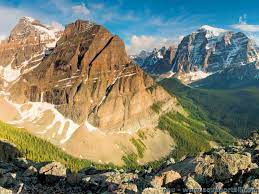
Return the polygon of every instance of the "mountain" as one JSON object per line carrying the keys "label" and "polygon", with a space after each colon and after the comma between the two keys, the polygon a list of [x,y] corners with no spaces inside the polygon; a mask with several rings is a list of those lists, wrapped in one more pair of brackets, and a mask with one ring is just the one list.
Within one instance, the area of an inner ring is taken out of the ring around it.
{"label": "mountain", "polygon": [[149,74],[158,76],[161,78],[173,76],[181,80],[185,83],[191,83],[205,78],[217,72],[222,71],[227,68],[238,67],[257,61],[259,59],[258,48],[253,40],[249,39],[243,32],[234,32],[205,25],[196,31],[184,37],[177,48],[171,47],[168,50],[163,47],[159,50],[155,49],[150,53],[142,51],[140,54],[131,57],[143,70]]}
{"label": "mountain", "polygon": [[151,52],[141,51],[139,55],[131,56],[131,59],[138,64],[139,64],[142,69],[149,74],[154,75],[158,75],[166,73],[171,70],[172,64],[176,50],[174,47],[170,47],[167,49],[164,47],[160,48],[162,49],[155,49]]}
{"label": "mountain", "polygon": [[14,27],[9,36],[7,40],[3,41],[0,45],[0,66],[4,68],[3,76],[6,80],[11,82],[17,79],[21,72],[26,71],[32,66],[40,61],[55,45],[56,41],[61,37],[62,31],[47,25],[41,24],[39,21],[29,17],[24,17],[19,20],[18,24]]}
{"label": "mountain", "polygon": [[[254,42],[241,32],[233,32],[205,25],[196,31],[184,37],[177,49],[176,55],[173,61],[172,71],[176,73],[175,77],[182,79],[187,83],[192,82],[198,79],[204,78],[207,76],[216,72],[224,70],[225,68],[236,67],[257,61],[258,59],[258,50]],[[200,76],[196,76],[191,74],[200,74]],[[186,79],[185,74],[187,77]]]}
{"label": "mountain", "polygon": [[[19,127],[24,127],[33,134],[48,140],[75,156],[102,162],[111,162],[122,165],[122,156],[136,149],[132,142],[138,135],[139,130],[144,130],[148,138],[143,140],[147,153],[141,162],[147,162],[151,160],[156,160],[169,154],[173,142],[169,134],[156,129],[160,115],[170,110],[181,110],[175,97],[171,96],[150,77],[144,73],[140,67],[131,62],[126,53],[123,41],[117,36],[112,34],[104,27],[88,21],[79,20],[66,26],[65,30],[61,32],[52,29],[31,18],[26,17],[21,19],[12,31],[7,41],[1,45],[1,56],[6,59],[1,63],[1,109],[6,110],[0,114],[0,119]],[[157,143],[162,139],[164,140],[163,144]],[[159,106],[159,112],[155,107]],[[78,147],[85,147],[79,150]],[[110,153],[114,153],[112,158]]]}
{"label": "mountain", "polygon": [[[41,25],[39,21],[29,18],[22,18],[15,28],[18,35],[25,31],[25,35],[11,41],[7,41],[2,44],[7,47],[17,44],[17,48],[32,47],[32,52],[28,53],[32,59],[24,59],[16,64],[16,49],[5,54],[8,58],[12,59],[9,64],[1,65],[1,75],[0,108],[5,111],[0,111],[0,120],[19,128],[24,128],[33,135],[44,139],[57,146],[67,153],[80,159],[84,159],[103,164],[112,163],[120,166],[124,165],[131,168],[170,156],[179,159],[188,155],[194,155],[216,145],[227,144],[233,141],[233,137],[229,133],[227,129],[215,124],[211,124],[209,120],[203,121],[198,118],[193,118],[188,109],[184,109],[173,94],[168,93],[127,56],[124,43],[118,36],[114,35],[104,27],[92,22],[79,20],[66,26],[65,30],[58,33],[60,37],[33,42],[31,45],[29,40],[35,40],[42,35],[43,31],[38,31],[35,25]],[[25,150],[31,150],[29,157],[45,162],[27,145],[25,146],[23,142],[28,140],[32,144],[30,136],[17,134],[10,129],[4,134],[0,134],[0,138],[12,137],[13,142]],[[162,48],[157,56],[168,56],[168,50]],[[39,49],[34,54],[34,46]],[[50,48],[49,44],[55,46]],[[49,29],[47,25],[42,25]]]}
{"label": "mountain", "polygon": [[130,58],[131,59],[139,65],[141,66],[143,65],[146,58],[151,55],[152,52],[147,51],[143,50],[138,54],[134,55],[131,55],[129,56]]}
{"label": "mountain", "polygon": [[[113,35],[102,26],[91,23],[78,20],[74,23],[67,26],[62,37],[58,40],[57,45],[51,53],[36,67],[20,76],[18,81],[10,87],[13,99],[22,103],[27,101],[38,102],[45,102],[56,105],[61,113],[79,124],[88,121],[96,127],[108,130],[135,130],[144,127],[153,126],[154,122],[157,118],[152,118],[153,116],[150,106],[157,101],[166,101],[171,98],[161,87],[155,87],[156,83],[137,66],[130,62],[126,54],[123,41],[117,36]],[[151,92],[150,88],[155,88]],[[146,99],[144,104],[142,99]]]}

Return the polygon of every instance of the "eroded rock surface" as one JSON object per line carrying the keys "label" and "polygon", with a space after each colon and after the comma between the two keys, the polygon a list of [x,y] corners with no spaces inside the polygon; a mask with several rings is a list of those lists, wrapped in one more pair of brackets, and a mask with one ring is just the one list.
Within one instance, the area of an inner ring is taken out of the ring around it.
{"label": "eroded rock surface", "polygon": [[[56,162],[46,163],[34,163],[30,161],[25,162],[25,159],[18,159],[8,162],[0,162],[0,191],[10,193],[10,192],[31,193],[118,193],[168,194],[176,192],[181,193],[201,193],[202,188],[217,189],[223,193],[227,193],[226,189],[231,188],[250,189],[251,193],[258,193],[258,166],[257,153],[259,135],[257,131],[248,138],[243,140],[238,140],[236,144],[232,146],[218,148],[207,153],[203,153],[196,157],[187,158],[182,161],[174,163],[167,161],[157,169],[153,169],[149,167],[139,171],[133,171],[128,172],[122,169],[116,170],[98,170],[94,167],[92,167],[82,170],[75,174],[72,173],[61,164]],[[33,164],[26,168],[25,163]],[[212,189],[211,193],[215,193]]]}
{"label": "eroded rock surface", "polygon": [[130,61],[126,53],[123,41],[117,36],[112,34],[102,26],[87,21],[77,20],[76,22],[68,25],[64,31],[56,46],[40,63],[24,73],[20,75],[19,79],[12,85],[10,90],[13,100],[19,103],[23,103],[28,101],[37,102],[46,102],[55,105],[58,111],[78,124],[82,124],[86,121],[90,123],[95,127],[107,130],[136,130],[140,128],[153,127],[156,125],[159,116],[152,111],[151,106],[157,102],[166,102],[172,105],[176,101],[137,66]]}

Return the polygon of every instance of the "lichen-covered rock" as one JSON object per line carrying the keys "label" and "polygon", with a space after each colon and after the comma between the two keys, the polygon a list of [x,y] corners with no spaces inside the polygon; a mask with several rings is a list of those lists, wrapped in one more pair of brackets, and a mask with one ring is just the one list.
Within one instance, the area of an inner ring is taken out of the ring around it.
{"label": "lichen-covered rock", "polygon": [[170,193],[168,190],[167,192],[165,188],[147,188],[143,190],[142,194],[169,194]]}
{"label": "lichen-covered rock", "polygon": [[198,160],[198,162],[195,168],[195,172],[200,175],[203,175],[205,177],[212,177],[213,175],[214,164],[214,160],[212,156],[208,155],[207,154],[204,158],[200,157]]}
{"label": "lichen-covered rock", "polygon": [[192,177],[188,177],[184,182],[187,189],[195,191],[195,190],[198,191],[193,193],[201,193],[201,190],[202,188],[199,183],[195,181]]}
{"label": "lichen-covered rock", "polygon": [[5,174],[1,174],[0,177],[0,186],[9,186],[15,183],[16,179],[16,173],[11,173],[9,172]]}
{"label": "lichen-covered rock", "polygon": [[39,173],[40,175],[45,177],[46,182],[50,183],[54,183],[60,179],[66,177],[67,171],[67,169],[61,163],[57,162],[52,162],[40,168]]}
{"label": "lichen-covered rock", "polygon": [[14,160],[14,164],[21,168],[26,169],[30,167],[32,163],[32,162],[28,160],[25,158],[17,158]]}
{"label": "lichen-covered rock", "polygon": [[118,188],[116,189],[116,193],[120,193],[122,194],[127,193],[129,194],[138,193],[138,189],[136,184],[129,183],[126,183],[118,185]]}
{"label": "lichen-covered rock", "polygon": [[[242,144],[242,149],[233,149],[230,147],[223,147],[212,150],[207,153],[202,153],[196,157],[188,157],[182,161],[171,164],[168,166],[166,161],[159,169],[145,170],[141,171],[129,172],[125,170],[98,170],[94,167],[83,170],[76,174],[66,173],[65,167],[59,163],[54,162],[46,165],[30,162],[31,166],[27,169],[20,165],[16,160],[8,162],[0,162],[0,186],[17,193],[77,193],[81,194],[88,193],[131,193],[158,194],[181,193],[200,193],[202,188],[220,189],[231,188],[237,188],[250,189],[251,193],[256,193],[259,186],[258,171],[258,165],[250,162],[250,158],[253,158],[255,146],[250,147],[250,144]],[[224,179],[219,180],[219,174],[215,174],[215,170],[220,170]],[[247,138],[246,141],[257,140],[252,138]],[[38,174],[35,167],[41,167]],[[249,164],[245,164],[245,159]],[[225,169],[224,174],[222,169]]]}
{"label": "lichen-covered rock", "polygon": [[258,190],[251,193],[255,194],[253,193],[258,193],[259,191],[259,179],[253,179],[255,180],[251,181],[250,186],[251,184],[251,188]]}
{"label": "lichen-covered rock", "polygon": [[225,180],[230,178],[234,175],[236,175],[239,171],[244,170],[248,170],[252,162],[251,159],[251,154],[247,153],[248,154],[231,153],[227,153],[223,152],[224,153],[218,153],[214,154],[214,160],[215,164],[214,171],[215,178],[219,180]]}
{"label": "lichen-covered rock", "polygon": [[166,185],[180,179],[181,177],[181,175],[177,172],[170,170],[171,171],[167,171],[155,176],[152,180],[151,183],[152,186],[156,188],[164,187]]}
{"label": "lichen-covered rock", "polygon": [[63,177],[61,176],[66,176],[67,170],[61,163],[57,162],[52,162],[40,168],[39,173],[42,174],[49,175],[58,176]]}
{"label": "lichen-covered rock", "polygon": [[138,175],[133,173],[124,173],[113,172],[109,172],[102,174],[102,175],[106,177],[106,181],[118,184],[122,183],[126,183],[135,180],[133,179],[138,179]]}

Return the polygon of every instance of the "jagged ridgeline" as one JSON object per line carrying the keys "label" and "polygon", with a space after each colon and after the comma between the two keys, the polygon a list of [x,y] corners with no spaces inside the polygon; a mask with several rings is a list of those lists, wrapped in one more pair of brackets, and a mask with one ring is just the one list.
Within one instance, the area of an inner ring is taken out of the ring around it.
{"label": "jagged ridgeline", "polygon": [[[158,76],[161,78],[173,76],[188,84],[205,78],[214,74],[220,74],[220,72],[225,70],[230,71],[240,71],[240,75],[234,78],[246,82],[246,79],[252,80],[251,78],[243,77],[241,73],[251,71],[251,67],[246,70],[246,65],[258,61],[258,48],[254,40],[250,39],[247,35],[241,32],[236,32],[205,25],[204,26],[184,37],[176,48],[173,47],[166,49],[164,47],[158,50],[156,49],[152,52],[147,52],[143,51],[138,55],[131,56],[131,58],[147,72],[150,74]],[[219,83],[215,81],[209,85],[213,87]],[[258,76],[254,79],[258,80]],[[226,82],[230,82],[229,78]]]}
{"label": "jagged ridgeline", "polygon": [[[65,152],[77,158],[90,160],[102,164],[112,163],[121,166],[126,165],[127,168],[135,169],[142,165],[156,161],[161,161],[167,157],[173,157],[178,160],[187,155],[194,155],[211,147],[231,142],[233,139],[226,129],[220,126],[193,116],[188,109],[183,109],[173,93],[168,93],[139,67],[130,60],[126,53],[124,43],[118,36],[114,35],[102,26],[88,21],[79,20],[66,26],[65,30],[61,31],[42,24],[39,21],[26,17],[20,20],[18,24],[11,32],[9,39],[0,44],[0,57],[4,59],[1,63],[1,108],[10,114],[0,113],[0,119],[17,127],[25,128],[29,133],[46,140],[60,148],[62,152],[53,146],[47,158],[43,157],[33,150],[27,153],[33,145],[32,136],[17,135],[15,139],[8,138],[11,142],[22,146],[22,153],[28,158],[39,161],[50,160],[57,160],[58,157],[62,158],[61,162],[76,169],[83,165],[89,165],[88,161],[77,160],[65,154]],[[168,60],[172,60],[172,52],[164,50],[163,56],[167,56]],[[22,144],[23,138],[28,139],[29,144]],[[52,145],[42,141],[46,147]],[[157,165],[161,162],[155,162],[150,165]]]}
{"label": "jagged ridgeline", "polygon": [[[146,148],[142,164],[166,156],[170,152],[173,141],[169,134],[156,129],[160,114],[172,109],[178,109],[176,98],[172,97],[149,76],[144,73],[138,66],[131,62],[126,53],[124,43],[118,36],[114,35],[102,26],[88,21],[79,20],[66,26],[65,31],[58,31],[31,18],[25,17],[20,20],[18,24],[12,31],[8,39],[1,44],[0,56],[6,60],[1,61],[1,101],[2,107],[11,113],[7,116],[1,113],[1,119],[11,124],[25,128],[31,133],[39,137],[43,138],[60,147],[67,152],[77,157],[91,159],[97,162],[104,163],[112,162],[123,165],[122,157],[130,152],[134,152],[136,149],[131,139],[136,138],[138,130],[145,130],[147,137],[143,142]],[[157,103],[161,103],[160,112],[155,112],[152,107]],[[162,147],[158,142],[161,137],[165,140]],[[157,148],[161,151],[152,154]],[[118,154],[111,157],[111,153]]]}

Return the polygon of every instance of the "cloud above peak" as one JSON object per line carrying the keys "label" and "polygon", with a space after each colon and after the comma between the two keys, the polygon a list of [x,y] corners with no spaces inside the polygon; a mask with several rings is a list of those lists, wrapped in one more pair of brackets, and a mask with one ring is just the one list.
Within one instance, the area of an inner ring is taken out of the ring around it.
{"label": "cloud above peak", "polygon": [[230,26],[234,29],[240,30],[246,32],[259,32],[259,25],[253,24],[248,24],[247,21],[247,14],[243,14],[243,15],[239,17],[239,22],[238,24],[234,24]]}
{"label": "cloud above peak", "polygon": [[172,40],[171,40],[167,38],[156,36],[140,35],[142,36],[133,35],[130,40],[130,44],[128,45],[127,46],[127,53],[131,55],[138,54],[140,51],[145,50],[149,51],[154,49],[155,48],[159,49],[160,48],[164,46],[168,47],[171,46],[175,45],[176,41]]}
{"label": "cloud above peak", "polygon": [[259,32],[259,25],[244,24],[233,24],[235,25],[231,25],[232,28],[246,32]]}

